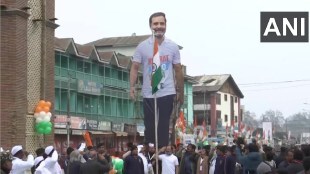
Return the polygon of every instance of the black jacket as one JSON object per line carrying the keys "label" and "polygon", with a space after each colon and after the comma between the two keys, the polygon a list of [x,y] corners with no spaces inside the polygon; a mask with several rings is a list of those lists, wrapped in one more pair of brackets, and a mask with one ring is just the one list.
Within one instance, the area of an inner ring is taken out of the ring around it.
{"label": "black jacket", "polygon": [[105,166],[100,163],[96,160],[88,160],[87,162],[82,164],[80,170],[79,174],[102,174],[109,171],[109,166]]}

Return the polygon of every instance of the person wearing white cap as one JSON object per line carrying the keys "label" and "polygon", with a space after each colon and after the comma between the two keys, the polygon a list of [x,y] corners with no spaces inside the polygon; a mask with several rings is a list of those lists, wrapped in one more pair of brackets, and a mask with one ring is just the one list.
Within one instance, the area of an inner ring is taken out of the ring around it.
{"label": "person wearing white cap", "polygon": [[53,146],[49,146],[45,148],[45,153],[47,156],[48,157],[44,160],[45,164],[45,167],[50,173],[55,174],[62,174],[62,171],[60,166],[58,162],[58,154],[56,150],[55,150]]}
{"label": "person wearing white cap", "polygon": [[144,168],[144,174],[148,174],[149,173],[148,162],[148,161],[145,155],[146,154],[145,151],[145,147],[143,145],[139,145],[137,146],[138,150],[138,156],[140,156],[143,162]]}
{"label": "person wearing white cap", "polygon": [[34,174],[51,174],[51,172],[49,172],[49,170],[45,168],[45,166],[44,157],[42,156],[38,156],[40,157],[36,157],[34,162],[35,168],[35,170]]}
{"label": "person wearing white cap", "polygon": [[[25,154],[21,145],[17,145],[12,148],[11,153],[13,157],[12,166],[11,174],[24,174],[26,171],[31,169],[31,168],[34,164],[34,159],[33,155],[27,153]],[[27,161],[24,161],[22,160],[26,154],[27,156]]]}

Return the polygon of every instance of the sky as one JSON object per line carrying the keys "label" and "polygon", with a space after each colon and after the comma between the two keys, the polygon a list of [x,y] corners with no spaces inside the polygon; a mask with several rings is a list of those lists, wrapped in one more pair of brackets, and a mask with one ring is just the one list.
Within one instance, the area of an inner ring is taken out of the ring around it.
{"label": "sky", "polygon": [[56,23],[60,25],[56,30],[55,35],[60,38],[73,38],[76,43],[82,44],[103,38],[110,37],[130,36],[134,33],[139,36],[151,33],[148,23],[149,16],[155,12],[165,12],[167,20],[167,28],[166,37],[172,40],[183,47],[181,51],[181,63],[187,66],[187,74],[191,76],[221,74],[231,74],[244,96],[241,102],[245,109],[259,116],[269,110],[280,110],[285,118],[299,112],[310,112],[310,43],[260,43],[260,12],[271,11],[310,11],[310,0],[304,0],[194,0],[190,1],[180,0],[158,0],[154,1],[144,0],[86,0],[55,0],[55,11]]}

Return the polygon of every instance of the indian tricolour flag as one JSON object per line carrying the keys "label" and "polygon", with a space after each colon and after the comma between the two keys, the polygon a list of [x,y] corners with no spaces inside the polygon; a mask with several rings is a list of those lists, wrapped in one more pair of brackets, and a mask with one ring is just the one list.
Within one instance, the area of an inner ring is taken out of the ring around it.
{"label": "indian tricolour flag", "polygon": [[163,73],[162,69],[160,65],[160,61],[159,50],[158,42],[153,35],[154,45],[153,54],[153,58],[152,77],[151,86],[152,84],[152,94],[155,94],[160,88],[160,83],[163,77]]}

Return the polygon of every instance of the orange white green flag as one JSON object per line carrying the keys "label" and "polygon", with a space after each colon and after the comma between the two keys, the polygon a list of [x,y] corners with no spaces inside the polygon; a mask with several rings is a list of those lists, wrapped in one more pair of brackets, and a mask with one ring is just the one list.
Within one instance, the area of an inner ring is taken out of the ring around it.
{"label": "orange white green flag", "polygon": [[160,83],[163,78],[163,73],[160,63],[159,47],[157,39],[153,36],[154,45],[153,54],[153,63],[152,72],[153,70],[152,77],[152,82],[151,80],[152,88],[152,94],[155,94],[160,88]]}

